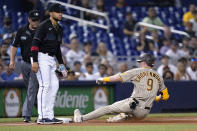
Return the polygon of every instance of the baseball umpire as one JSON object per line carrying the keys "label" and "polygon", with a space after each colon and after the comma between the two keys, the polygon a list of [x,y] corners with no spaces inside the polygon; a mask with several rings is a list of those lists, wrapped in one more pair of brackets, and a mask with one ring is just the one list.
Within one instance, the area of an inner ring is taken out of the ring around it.
{"label": "baseball umpire", "polygon": [[36,98],[39,85],[36,77],[36,74],[31,71],[31,65],[30,61],[31,51],[31,45],[35,31],[38,26],[40,22],[40,14],[38,10],[33,10],[29,12],[28,21],[29,23],[25,26],[20,28],[17,33],[15,39],[11,48],[11,58],[9,68],[13,70],[14,70],[15,66],[15,58],[18,46],[19,47],[21,48],[21,53],[23,61],[22,61],[21,65],[21,69],[25,85],[27,89],[27,94],[23,105],[22,116],[24,117],[24,121],[26,122],[30,122],[31,120],[32,112],[34,104]]}
{"label": "baseball umpire", "polygon": [[[126,119],[126,118],[131,117],[141,119],[147,116],[149,113],[153,104],[154,100],[158,101],[161,100],[167,100],[169,97],[168,91],[165,85],[164,84],[162,77],[155,71],[151,68],[154,66],[154,59],[152,55],[146,53],[141,55],[137,61],[138,63],[139,61],[139,68],[129,70],[123,73],[108,77],[100,78],[97,81],[97,83],[113,82],[117,81],[128,82],[132,82],[134,85],[134,89],[132,95],[128,98],[117,102],[111,105],[106,106],[98,109],[85,115],[81,115],[80,111],[77,108],[74,112],[74,122],[81,122],[92,119],[97,118],[106,114],[118,113],[122,113],[117,116],[108,119],[108,122],[114,122]],[[157,93],[161,94],[157,96]],[[125,115],[120,115],[123,114]]]}
{"label": "baseball umpire", "polygon": [[62,19],[62,9],[60,4],[54,4],[50,6],[49,10],[50,14],[50,18],[42,22],[38,27],[34,36],[31,49],[32,54],[33,58],[32,71],[36,73],[39,84],[39,88],[37,98],[38,102],[38,118],[37,123],[40,124],[48,124],[61,123],[64,121],[60,120],[59,120],[54,117],[54,105],[56,96],[59,86],[59,81],[57,77],[55,72],[56,68],[56,58],[57,60],[61,71],[64,77],[68,76],[67,75],[67,71],[64,65],[63,64],[62,53],[61,55],[60,44],[62,43],[63,31],[62,27],[57,23]]}

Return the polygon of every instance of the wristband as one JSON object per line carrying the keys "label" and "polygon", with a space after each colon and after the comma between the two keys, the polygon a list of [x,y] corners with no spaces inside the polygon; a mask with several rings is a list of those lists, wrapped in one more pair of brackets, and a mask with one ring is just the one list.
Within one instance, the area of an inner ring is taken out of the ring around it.
{"label": "wristband", "polygon": [[60,71],[64,71],[65,70],[65,66],[62,64],[60,64],[59,67]]}
{"label": "wristband", "polygon": [[103,80],[105,82],[110,82],[110,77],[104,77]]}

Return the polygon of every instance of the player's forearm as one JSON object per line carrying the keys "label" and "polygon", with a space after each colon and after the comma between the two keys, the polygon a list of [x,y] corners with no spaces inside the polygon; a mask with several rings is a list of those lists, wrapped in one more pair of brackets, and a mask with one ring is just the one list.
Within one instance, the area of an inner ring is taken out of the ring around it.
{"label": "player's forearm", "polygon": [[17,52],[17,48],[13,46],[11,48],[11,55],[10,53],[11,59],[10,57],[11,62],[14,62],[15,61],[15,57]]}
{"label": "player's forearm", "polygon": [[129,35],[133,35],[133,32],[126,29],[123,29],[124,34]]}
{"label": "player's forearm", "polygon": [[33,58],[33,62],[38,62],[38,54],[39,48],[40,40],[36,38],[34,38],[32,42],[31,53],[31,54]]}
{"label": "player's forearm", "polygon": [[36,51],[32,51],[31,53],[33,58],[33,62],[38,62],[38,52]]}
{"label": "player's forearm", "polygon": [[119,75],[119,74],[111,76],[107,77],[104,77],[103,80],[105,82],[121,82],[122,81]]}
{"label": "player's forearm", "polygon": [[59,46],[58,51],[56,54],[56,57],[59,64],[63,64],[62,54]]}

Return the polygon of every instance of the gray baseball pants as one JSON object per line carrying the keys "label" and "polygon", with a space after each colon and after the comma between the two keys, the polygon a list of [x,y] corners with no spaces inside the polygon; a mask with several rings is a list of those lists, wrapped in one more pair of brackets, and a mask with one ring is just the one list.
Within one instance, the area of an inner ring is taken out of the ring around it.
{"label": "gray baseball pants", "polygon": [[27,92],[25,100],[23,106],[22,112],[22,116],[26,116],[30,117],[32,116],[32,112],[35,101],[37,94],[39,86],[37,79],[36,74],[31,71],[31,64],[26,62],[22,61],[21,66],[21,70],[23,77],[23,78]]}
{"label": "gray baseball pants", "polygon": [[114,104],[99,108],[98,109],[87,114],[82,116],[82,117],[84,121],[94,119],[102,116],[106,114],[121,113],[125,113],[130,114],[135,117],[138,118],[143,118],[147,116],[149,114],[150,110],[144,109],[144,107],[140,107],[140,103],[133,111],[130,107],[130,103],[134,102],[133,101],[133,98],[129,98],[122,100],[114,103]]}

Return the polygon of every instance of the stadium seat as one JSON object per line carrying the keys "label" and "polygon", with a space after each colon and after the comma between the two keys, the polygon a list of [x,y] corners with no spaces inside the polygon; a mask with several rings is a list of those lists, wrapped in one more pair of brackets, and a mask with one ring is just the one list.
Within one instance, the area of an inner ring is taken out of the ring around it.
{"label": "stadium seat", "polygon": [[[82,43],[86,41],[90,41],[93,43],[93,47],[96,48],[98,43],[98,42],[103,41],[105,42],[109,50],[118,55],[126,55],[131,56],[140,54],[140,52],[136,51],[136,47],[138,43],[138,39],[133,39],[130,37],[125,36],[122,31],[125,20],[126,11],[127,12],[132,12],[133,17],[138,21],[140,21],[145,17],[147,16],[147,12],[148,8],[146,7],[132,7],[128,6],[125,8],[118,8],[114,6],[110,6],[112,7],[107,8],[107,13],[110,19],[110,33],[107,33],[107,31],[103,29],[94,27],[85,26],[79,25],[81,24],[75,21],[69,22],[62,21],[61,24],[63,26],[64,36],[64,41],[68,43],[69,43],[69,35],[72,33],[76,33],[78,36],[79,41]],[[162,20],[164,24],[172,26],[176,29],[185,31],[184,25],[183,27],[182,23],[182,17],[184,13],[189,9],[185,7],[178,8],[176,7],[154,7],[158,15]],[[1,7],[0,8],[0,20],[1,18],[2,20],[5,15],[9,15],[12,17],[13,27],[16,29],[27,23],[27,13],[19,12],[14,12],[7,9],[7,6],[3,6]],[[76,16],[77,14],[76,10],[70,9],[71,8],[66,8],[68,16],[69,15]],[[98,18],[100,19],[93,20],[94,22],[106,25],[108,23],[103,19]],[[180,38],[180,36],[178,35],[174,35],[178,38]],[[0,25],[2,25],[2,21],[0,21]],[[160,31],[159,35],[161,36],[162,34]]]}

